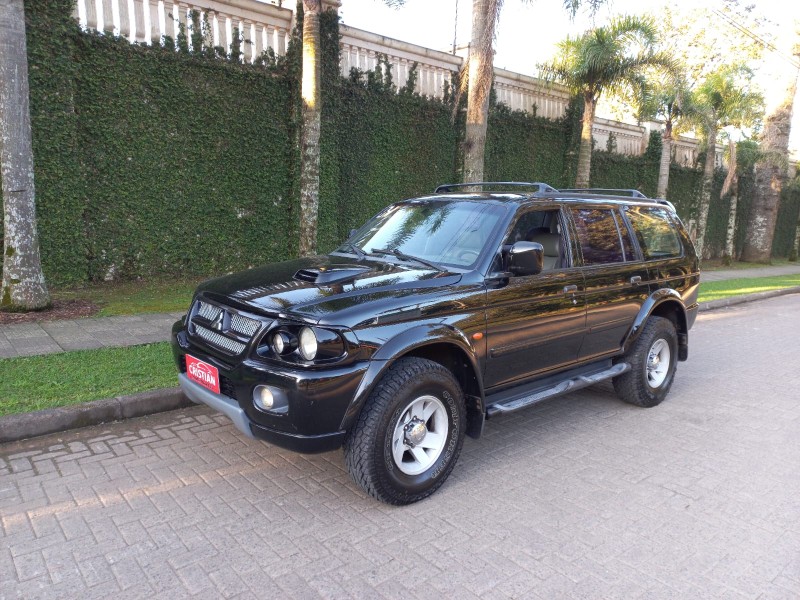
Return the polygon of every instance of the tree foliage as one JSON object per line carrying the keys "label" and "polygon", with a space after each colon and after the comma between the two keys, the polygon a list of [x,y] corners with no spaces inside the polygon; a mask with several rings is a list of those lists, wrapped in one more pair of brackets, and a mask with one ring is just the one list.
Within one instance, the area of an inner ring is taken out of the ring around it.
{"label": "tree foliage", "polygon": [[574,93],[583,98],[584,104],[583,123],[576,181],[577,187],[585,187],[589,182],[592,143],[591,136],[597,100],[604,93],[615,95],[626,94],[633,95],[642,85],[642,80],[649,71],[658,70],[664,75],[673,76],[678,70],[671,56],[657,49],[658,34],[654,22],[649,18],[623,16],[612,20],[607,26],[595,28],[575,38],[569,37],[559,43],[557,56],[553,61],[538,66],[544,79],[564,84]]}

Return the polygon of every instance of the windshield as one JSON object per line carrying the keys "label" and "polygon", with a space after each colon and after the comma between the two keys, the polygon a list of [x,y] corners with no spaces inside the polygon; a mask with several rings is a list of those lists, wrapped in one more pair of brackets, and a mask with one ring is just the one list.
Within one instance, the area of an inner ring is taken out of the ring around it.
{"label": "windshield", "polygon": [[369,254],[373,252],[385,254],[388,250],[400,258],[404,255],[439,264],[467,268],[473,267],[504,212],[501,207],[487,203],[464,201],[429,201],[404,203],[392,206],[376,216],[350,238],[338,251],[353,253],[352,244]]}

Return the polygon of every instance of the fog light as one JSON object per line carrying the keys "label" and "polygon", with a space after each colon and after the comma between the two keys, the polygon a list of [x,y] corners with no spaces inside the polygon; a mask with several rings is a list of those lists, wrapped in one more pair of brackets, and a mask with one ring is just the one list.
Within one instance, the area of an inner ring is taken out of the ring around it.
{"label": "fog light", "polygon": [[272,391],[268,388],[264,386],[258,386],[254,392],[254,401],[258,408],[265,410],[271,410],[274,404],[274,397]]}
{"label": "fog light", "polygon": [[285,391],[277,387],[264,385],[257,385],[253,391],[253,402],[255,407],[260,410],[275,415],[283,415],[288,414],[288,398]]}

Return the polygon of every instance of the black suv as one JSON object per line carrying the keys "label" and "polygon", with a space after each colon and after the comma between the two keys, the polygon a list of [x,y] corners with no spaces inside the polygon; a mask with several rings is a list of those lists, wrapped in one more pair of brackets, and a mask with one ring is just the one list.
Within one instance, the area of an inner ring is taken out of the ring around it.
{"label": "black suv", "polygon": [[610,378],[623,401],[647,408],[662,402],[673,381],[677,361],[688,357],[688,332],[696,318],[699,269],[694,248],[672,206],[664,200],[649,200],[634,190],[558,190],[541,183],[479,183],[465,191],[461,184],[440,186],[434,194],[393,204],[374,217],[331,254],[276,263],[201,283],[186,317],[173,327],[173,349],[185,395],[225,413],[245,435],[308,454],[343,447],[347,466],[356,482],[372,496],[391,504],[408,504],[430,495],[444,482],[457,461],[465,435],[480,437],[485,420]]}

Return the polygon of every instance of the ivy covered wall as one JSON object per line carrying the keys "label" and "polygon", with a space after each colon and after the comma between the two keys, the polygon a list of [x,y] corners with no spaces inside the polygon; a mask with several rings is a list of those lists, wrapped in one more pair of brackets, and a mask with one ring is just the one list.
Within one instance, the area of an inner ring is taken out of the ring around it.
{"label": "ivy covered wall", "polygon": [[[108,278],[213,274],[292,257],[297,253],[298,80],[300,56],[295,43],[279,65],[245,65],[203,52],[187,52],[185,40],[177,40],[181,50],[136,45],[80,31],[70,17],[72,0],[26,0],[37,206],[44,270],[49,282],[56,285]],[[464,113],[453,114],[451,102],[418,97],[375,71],[341,79],[338,69],[338,28],[335,14],[323,18],[323,105],[318,249],[328,251],[347,237],[348,232],[391,201],[432,191],[440,183],[458,181]],[[487,179],[541,181],[560,187],[573,185],[580,110],[574,103],[563,120],[553,121],[492,106],[486,149]],[[655,192],[658,162],[653,153],[631,158],[598,150],[593,159],[592,186],[638,188],[650,195]],[[699,170],[673,166],[668,197],[687,221],[693,216],[701,178]],[[800,191],[785,192],[775,244],[775,255],[788,255],[800,202]],[[728,200],[716,194],[709,217],[708,245],[718,252],[724,243]],[[738,240],[741,244],[753,185],[742,177]]]}

